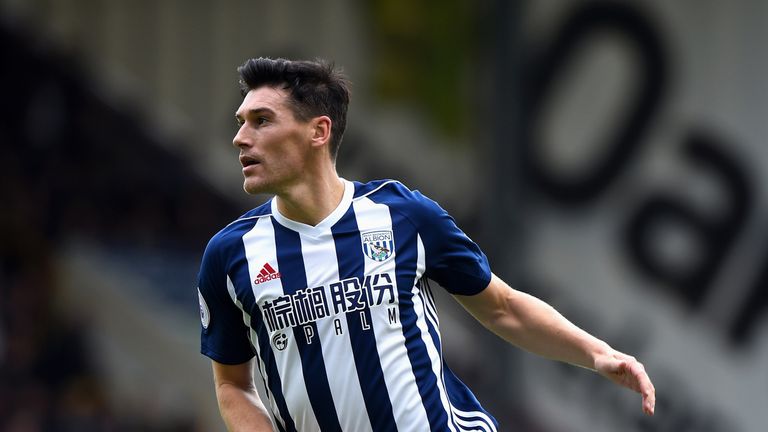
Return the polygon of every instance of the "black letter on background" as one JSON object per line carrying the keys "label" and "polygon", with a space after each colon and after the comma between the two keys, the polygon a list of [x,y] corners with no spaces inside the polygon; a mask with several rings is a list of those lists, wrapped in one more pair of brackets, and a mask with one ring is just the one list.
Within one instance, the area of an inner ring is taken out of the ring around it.
{"label": "black letter on background", "polygon": [[[697,306],[711,288],[711,283],[738,234],[752,206],[751,188],[743,170],[736,160],[722,150],[723,145],[717,145],[712,137],[701,134],[692,134],[683,145],[684,156],[693,163],[703,166],[717,178],[729,200],[718,217],[709,217],[684,204],[679,196],[663,192],[642,204],[628,223],[626,234],[629,252],[633,262],[647,275],[673,288],[689,306]],[[665,224],[676,224],[696,233],[702,247],[699,261],[694,266],[684,269],[669,264],[654,248],[652,232]]]}
{"label": "black letter on background", "polygon": [[[552,46],[542,55],[529,79],[531,91],[526,97],[530,115],[522,151],[523,162],[533,183],[545,194],[564,204],[579,204],[596,197],[616,178],[641,144],[648,126],[665,90],[667,66],[661,42],[652,24],[642,12],[626,3],[612,2],[584,3],[568,16],[564,25],[560,29]],[[569,63],[586,49],[591,38],[603,33],[609,33],[624,38],[638,55],[640,81],[634,89],[634,96],[626,105],[625,112],[609,134],[605,154],[595,156],[585,175],[577,176],[565,176],[547,167],[539,150],[545,144],[534,141],[535,131],[547,107],[547,101],[561,76],[567,72]]]}

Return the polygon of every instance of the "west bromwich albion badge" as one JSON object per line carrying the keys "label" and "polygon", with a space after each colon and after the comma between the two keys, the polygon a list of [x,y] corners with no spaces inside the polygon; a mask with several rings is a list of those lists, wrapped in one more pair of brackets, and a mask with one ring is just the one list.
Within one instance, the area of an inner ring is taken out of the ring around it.
{"label": "west bromwich albion badge", "polygon": [[394,249],[394,239],[392,231],[384,230],[379,231],[374,231],[366,232],[361,234],[363,253],[369,258],[380,263],[388,259],[393,255]]}

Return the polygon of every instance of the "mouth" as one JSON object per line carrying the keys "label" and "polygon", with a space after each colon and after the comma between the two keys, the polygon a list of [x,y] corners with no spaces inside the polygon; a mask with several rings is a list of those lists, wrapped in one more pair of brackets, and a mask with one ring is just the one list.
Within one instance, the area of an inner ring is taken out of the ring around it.
{"label": "mouth", "polygon": [[261,162],[259,160],[253,157],[244,155],[239,156],[239,160],[243,168],[247,168],[258,164]]}

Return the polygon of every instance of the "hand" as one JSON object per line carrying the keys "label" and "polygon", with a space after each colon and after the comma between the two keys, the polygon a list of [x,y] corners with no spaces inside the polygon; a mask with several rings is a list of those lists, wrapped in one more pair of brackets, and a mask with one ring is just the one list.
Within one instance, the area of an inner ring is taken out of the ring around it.
{"label": "hand", "polygon": [[653,415],[655,408],[655,389],[650,379],[645,370],[644,366],[633,357],[617,351],[613,350],[610,352],[597,358],[594,364],[597,372],[601,375],[620,385],[636,391],[642,395],[643,411],[648,415]]}

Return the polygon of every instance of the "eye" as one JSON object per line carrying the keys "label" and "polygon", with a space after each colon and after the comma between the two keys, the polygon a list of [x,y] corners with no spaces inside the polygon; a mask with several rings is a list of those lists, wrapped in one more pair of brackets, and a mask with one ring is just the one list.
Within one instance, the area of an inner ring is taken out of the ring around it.
{"label": "eye", "polygon": [[256,120],[256,124],[260,126],[266,124],[268,121],[269,120],[265,117],[258,117]]}
{"label": "eye", "polygon": [[244,123],[244,121],[242,119],[238,118],[236,118],[236,124],[238,128],[242,127]]}

